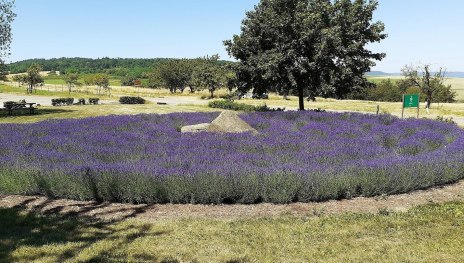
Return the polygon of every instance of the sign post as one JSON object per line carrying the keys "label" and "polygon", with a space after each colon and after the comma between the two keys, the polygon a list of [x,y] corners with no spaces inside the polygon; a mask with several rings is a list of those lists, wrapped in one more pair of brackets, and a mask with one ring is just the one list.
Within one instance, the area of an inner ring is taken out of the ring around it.
{"label": "sign post", "polygon": [[419,118],[420,105],[420,95],[418,94],[404,94],[403,97],[402,116],[403,119],[404,117],[404,109],[407,108],[417,108],[417,118]]}
{"label": "sign post", "polygon": [[138,97],[140,97],[140,88],[142,85],[140,80],[139,79],[135,79],[137,80],[134,80],[134,86],[138,88],[137,89]]}

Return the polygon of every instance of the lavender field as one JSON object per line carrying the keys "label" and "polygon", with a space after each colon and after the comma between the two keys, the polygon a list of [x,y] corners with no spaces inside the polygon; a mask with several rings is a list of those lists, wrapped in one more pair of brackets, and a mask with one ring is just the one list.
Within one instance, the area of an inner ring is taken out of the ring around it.
{"label": "lavender field", "polygon": [[180,134],[180,126],[211,122],[219,113],[180,113],[161,115],[111,116],[74,120],[58,120],[29,124],[0,124],[0,194],[37,194],[60,198],[141,203],[245,203],[268,202],[277,203],[302,202],[401,193],[452,182],[464,178],[464,130],[450,124],[428,120],[401,120],[388,115],[375,116],[371,115],[306,112],[245,113],[242,118],[259,131],[259,135],[247,134],[218,134],[212,133]]}

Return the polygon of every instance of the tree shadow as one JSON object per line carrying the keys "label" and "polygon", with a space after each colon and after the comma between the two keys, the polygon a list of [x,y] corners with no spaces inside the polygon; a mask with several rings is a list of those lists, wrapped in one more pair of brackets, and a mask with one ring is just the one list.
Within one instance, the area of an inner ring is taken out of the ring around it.
{"label": "tree shadow", "polygon": [[[139,238],[150,236],[159,236],[170,233],[167,231],[151,231],[151,224],[134,222],[118,223],[144,212],[148,206],[139,206],[133,209],[113,209],[110,213],[118,213],[123,215],[111,220],[100,220],[97,215],[105,212],[95,213],[95,217],[87,215],[94,210],[103,210],[112,204],[106,203],[90,203],[75,204],[78,210],[67,211],[70,205],[50,205],[55,201],[48,199],[42,200],[32,197],[24,200],[11,208],[0,208],[0,262],[14,262],[18,261],[25,262],[37,260],[43,257],[53,256],[55,262],[63,262],[77,256],[81,251],[92,246],[97,242],[104,240],[111,240],[111,249],[100,252],[95,252],[87,262],[93,262],[110,261],[114,256],[114,260],[121,261],[121,252],[127,246]],[[47,245],[63,246],[63,248],[52,252],[46,251],[47,256],[41,253],[14,254],[15,250],[22,247],[27,247],[33,251]],[[157,262],[161,259],[147,253],[136,255],[138,262]]]}
{"label": "tree shadow", "polygon": [[54,114],[67,113],[74,112],[75,110],[66,109],[60,108],[55,109],[45,108],[47,109],[41,108],[37,109],[31,114],[29,113],[29,109],[25,108],[23,109],[15,110],[12,115],[9,115],[7,111],[5,110],[0,110],[0,118],[18,117],[23,116],[37,116]]}

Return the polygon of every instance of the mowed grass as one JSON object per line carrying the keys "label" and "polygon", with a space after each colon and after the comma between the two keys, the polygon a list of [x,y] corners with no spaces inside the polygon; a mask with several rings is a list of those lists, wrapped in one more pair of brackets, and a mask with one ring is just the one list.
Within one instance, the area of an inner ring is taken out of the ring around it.
{"label": "mowed grass", "polygon": [[285,216],[242,219],[208,219],[202,218],[180,219],[160,219],[152,222],[131,219],[110,223],[81,218],[66,218],[55,216],[45,217],[15,209],[0,209],[0,262],[464,262],[464,203],[447,203],[442,205],[434,204],[418,207],[404,213],[391,213],[381,210],[376,214],[310,215],[306,217]]}
{"label": "mowed grass", "polygon": [[218,110],[199,105],[164,105],[150,104],[134,105],[112,104],[105,105],[81,105],[57,107],[47,106],[40,106],[34,115],[30,115],[25,111],[21,113],[16,111],[14,116],[9,116],[4,112],[0,114],[0,123],[30,123],[53,119],[69,119],[93,117],[101,116],[116,115],[150,114],[163,114],[175,112],[205,112],[218,111]]}

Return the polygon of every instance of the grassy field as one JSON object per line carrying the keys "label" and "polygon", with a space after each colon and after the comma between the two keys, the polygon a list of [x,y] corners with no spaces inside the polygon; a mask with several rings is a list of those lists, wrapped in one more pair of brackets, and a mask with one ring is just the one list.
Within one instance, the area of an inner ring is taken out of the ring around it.
{"label": "grassy field", "polygon": [[145,114],[155,113],[160,114],[176,112],[200,112],[219,111],[216,109],[208,108],[207,106],[195,105],[166,105],[144,104],[142,105],[81,105],[71,106],[53,107],[41,106],[37,112],[38,113],[33,115],[23,114],[18,114],[14,116],[6,116],[6,113],[0,113],[0,123],[29,123],[53,119],[66,119],[91,117],[112,115]]}
{"label": "grassy field", "polygon": [[98,97],[101,99],[110,99],[110,97],[104,94],[98,96],[94,94],[85,92],[85,90],[81,90],[81,92],[75,91],[69,93],[66,88],[60,89],[62,88],[56,89],[47,89],[47,87],[43,87],[35,89],[32,94],[26,94],[26,86],[20,87],[0,84],[0,93],[5,93],[21,95],[25,95],[25,99],[29,96],[40,96],[59,97],[63,97],[68,98],[66,97],[81,98],[89,98]]}
{"label": "grassy field", "polygon": [[464,262],[464,203],[447,203],[440,205],[434,204],[418,207],[404,213],[392,213],[382,210],[375,214],[309,215],[305,217],[286,216],[245,219],[204,219],[200,218],[184,219],[162,219],[151,222],[132,219],[109,223],[85,218],[66,218],[55,216],[46,217],[16,209],[0,209],[0,262],[425,262]]}
{"label": "grassy field", "polygon": [[[59,76],[49,76],[44,78],[44,82],[45,84],[60,85],[65,85],[65,81]],[[120,80],[121,79],[113,76],[109,80],[111,86],[119,86],[121,85]],[[79,79],[79,82],[84,83],[83,78]]]}
{"label": "grassy field", "polygon": [[[341,100],[317,98],[316,102],[305,102],[305,108],[310,109],[318,109],[318,108],[326,110],[343,111],[355,111],[371,113],[376,113],[378,104],[380,107],[380,113],[388,113],[396,115],[401,115],[402,107],[400,102],[379,102],[371,101],[349,100]],[[272,94],[268,100],[263,100],[243,99],[237,102],[255,105],[260,105],[265,104],[271,107],[284,107],[288,109],[298,109],[298,98],[290,95],[289,100],[284,100],[280,97]],[[464,103],[434,103],[431,107],[429,116],[451,116],[460,117],[464,116]],[[414,117],[417,113],[417,109],[408,109],[404,112],[406,117]],[[427,116],[425,109],[421,107],[420,112],[420,116]]]}

